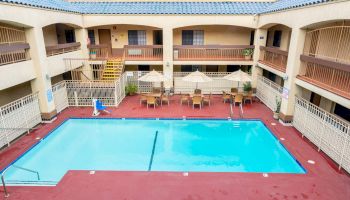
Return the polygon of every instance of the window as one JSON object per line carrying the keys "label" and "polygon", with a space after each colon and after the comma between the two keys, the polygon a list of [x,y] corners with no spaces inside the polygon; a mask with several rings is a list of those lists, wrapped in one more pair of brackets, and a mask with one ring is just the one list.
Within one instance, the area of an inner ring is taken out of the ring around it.
{"label": "window", "polygon": [[281,41],[282,31],[276,30],[274,33],[273,42],[273,46],[276,47],[280,47]]}
{"label": "window", "polygon": [[75,35],[74,30],[65,30],[66,43],[74,43],[75,41]]}
{"label": "window", "polygon": [[183,30],[182,33],[182,45],[204,45],[204,31],[202,30]]}
{"label": "window", "polygon": [[254,29],[252,32],[251,30],[250,41],[250,45],[254,45],[255,33]]}
{"label": "window", "polygon": [[202,30],[197,30],[193,31],[193,45],[204,45],[204,31]]}
{"label": "window", "polygon": [[153,33],[153,44],[156,45],[162,45],[163,43],[162,31],[160,30],[155,30]]}
{"label": "window", "polygon": [[128,44],[131,45],[146,45],[147,41],[146,43],[146,31],[142,30],[129,30],[128,33]]}
{"label": "window", "polygon": [[182,65],[181,68],[181,72],[192,72],[192,66],[190,65]]}
{"label": "window", "polygon": [[199,70],[197,71],[202,71],[202,66],[196,65],[182,65],[181,68],[181,72],[193,72]]}
{"label": "window", "polygon": [[234,72],[239,70],[240,68],[240,66],[238,65],[227,65],[227,72]]}
{"label": "window", "polygon": [[148,65],[138,65],[138,71],[150,71],[150,66]]}
{"label": "window", "polygon": [[95,39],[95,35],[94,30],[88,30],[88,39],[89,37],[90,44],[95,45],[96,44]]}
{"label": "window", "polygon": [[350,122],[350,109],[347,108],[341,105],[337,104],[335,105],[334,114],[335,114],[346,120]]}
{"label": "window", "polygon": [[182,33],[182,45],[193,45],[193,31],[191,30],[183,30]]}
{"label": "window", "polygon": [[202,66],[198,65],[193,65],[192,68],[192,72],[199,70],[197,71],[203,71]]}

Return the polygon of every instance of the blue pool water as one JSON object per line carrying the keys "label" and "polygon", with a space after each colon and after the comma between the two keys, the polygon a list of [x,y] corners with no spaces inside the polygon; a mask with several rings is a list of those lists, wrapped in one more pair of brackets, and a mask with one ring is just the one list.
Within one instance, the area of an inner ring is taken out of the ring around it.
{"label": "blue pool water", "polygon": [[6,173],[5,179],[8,183],[19,184],[56,184],[68,170],[107,170],[130,171],[169,171],[192,172],[244,172],[279,173],[305,173],[304,169],[297,162],[269,131],[261,121],[195,120],[143,120],[129,119],[125,120],[117,119],[70,119],[65,122],[37,145],[17,160],[13,165],[37,171],[40,175],[40,182],[35,174],[15,167],[10,167]]}

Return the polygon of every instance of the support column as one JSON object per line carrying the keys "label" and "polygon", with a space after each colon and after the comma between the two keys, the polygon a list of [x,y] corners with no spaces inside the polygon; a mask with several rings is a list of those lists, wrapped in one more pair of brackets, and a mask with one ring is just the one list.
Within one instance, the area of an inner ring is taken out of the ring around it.
{"label": "support column", "polygon": [[281,106],[280,117],[282,121],[288,123],[292,121],[293,114],[294,110],[295,99],[295,95],[300,93],[300,89],[295,83],[296,76],[299,72],[301,64],[300,59],[300,55],[302,54],[303,50],[306,33],[306,31],[298,28],[293,28],[292,31],[290,44],[287,63],[286,72],[287,78],[284,82],[284,88],[288,93],[288,98],[282,98],[282,102]]}
{"label": "support column", "polygon": [[87,47],[88,43],[87,45],[88,37],[88,30],[83,28],[79,28],[75,29],[75,32],[76,42],[80,42],[81,46],[81,50],[83,55],[83,58],[88,58],[89,54],[89,52]]}
{"label": "support column", "polygon": [[[89,57],[89,50],[87,46],[88,46],[88,30],[83,28],[79,28],[75,29],[76,42],[80,42],[81,46],[82,56],[83,59],[88,59]],[[78,65],[82,64],[82,69],[84,74],[88,79],[93,80],[93,72],[92,68],[89,63],[88,60],[84,60],[81,62],[77,62],[72,65],[76,64]],[[74,68],[77,66],[73,66]]]}
{"label": "support column", "polygon": [[254,46],[255,46],[253,58],[254,64],[252,68],[252,79],[253,77],[252,86],[254,88],[256,88],[257,84],[257,78],[258,76],[263,74],[263,72],[262,68],[258,67],[258,61],[260,57],[260,46],[264,46],[266,45],[267,35],[267,29],[258,29],[255,31],[254,42]]}
{"label": "support column", "polygon": [[163,28],[163,73],[169,80],[163,84],[165,88],[169,88],[173,87],[173,29],[169,27],[165,27],[167,28]]}
{"label": "support column", "polygon": [[30,54],[34,64],[36,73],[36,79],[31,81],[32,92],[38,92],[39,96],[39,102],[43,120],[50,120],[54,118],[57,113],[54,102],[52,92],[51,79],[48,72],[47,59],[45,45],[42,28],[40,27],[35,27],[26,31],[26,37],[30,46]]}

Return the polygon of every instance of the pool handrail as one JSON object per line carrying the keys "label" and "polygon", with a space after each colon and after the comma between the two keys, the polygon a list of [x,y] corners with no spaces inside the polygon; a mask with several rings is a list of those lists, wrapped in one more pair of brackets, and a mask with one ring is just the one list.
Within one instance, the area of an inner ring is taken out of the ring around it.
{"label": "pool handrail", "polygon": [[239,111],[240,117],[242,120],[244,118],[243,113],[243,109],[242,104],[241,102],[239,106],[240,108],[240,113]]}
{"label": "pool handrail", "polygon": [[4,191],[5,197],[6,198],[10,196],[10,195],[7,190],[4,177],[5,177],[5,174],[10,167],[12,167],[26,171],[33,173],[35,173],[37,175],[37,179],[40,180],[40,175],[38,171],[33,170],[18,166],[11,164],[13,165],[8,166],[1,174],[1,179]]}
{"label": "pool handrail", "polygon": [[1,174],[1,179],[4,191],[4,197],[7,198],[10,196],[10,195],[7,190],[4,178],[5,173],[9,168],[9,167],[5,169]]}
{"label": "pool handrail", "polygon": [[40,180],[40,175],[38,171],[33,170],[26,168],[14,165],[12,165],[12,167],[20,169],[26,171],[33,173],[36,173],[37,175],[37,179]]}

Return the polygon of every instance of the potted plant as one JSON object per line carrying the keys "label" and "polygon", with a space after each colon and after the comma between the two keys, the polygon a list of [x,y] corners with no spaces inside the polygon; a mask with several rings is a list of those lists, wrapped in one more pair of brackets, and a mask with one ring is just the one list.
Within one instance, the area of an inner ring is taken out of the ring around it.
{"label": "potted plant", "polygon": [[243,52],[243,56],[245,56],[245,60],[251,60],[253,53],[253,49],[247,48],[248,49],[244,49]]}
{"label": "potted plant", "polygon": [[247,82],[243,84],[243,91],[246,93],[250,92],[252,89],[251,83],[249,82]]}
{"label": "potted plant", "polygon": [[281,107],[281,98],[280,98],[276,96],[276,101],[275,99],[276,103],[276,108],[273,115],[273,118],[277,120],[279,119],[279,115]]}
{"label": "potted plant", "polygon": [[133,84],[129,84],[125,87],[125,91],[127,95],[132,96],[136,94],[138,89],[137,85]]}

